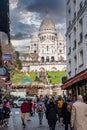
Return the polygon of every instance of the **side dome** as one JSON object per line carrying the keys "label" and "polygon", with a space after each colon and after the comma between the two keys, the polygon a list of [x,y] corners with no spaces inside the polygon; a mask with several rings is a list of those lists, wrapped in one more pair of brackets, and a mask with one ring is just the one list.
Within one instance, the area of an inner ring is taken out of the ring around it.
{"label": "side dome", "polygon": [[45,18],[41,23],[40,30],[40,34],[43,33],[48,33],[46,32],[50,33],[48,32],[55,33],[56,33],[55,25],[51,18],[50,18],[46,16]]}
{"label": "side dome", "polygon": [[64,38],[62,34],[60,33],[62,32],[59,32],[57,37],[58,37],[59,42],[60,41],[64,41]]}

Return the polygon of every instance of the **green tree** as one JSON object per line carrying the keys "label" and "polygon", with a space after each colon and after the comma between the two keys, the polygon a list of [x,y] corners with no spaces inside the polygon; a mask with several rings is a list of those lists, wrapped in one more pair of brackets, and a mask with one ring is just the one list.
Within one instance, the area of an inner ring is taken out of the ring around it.
{"label": "green tree", "polygon": [[17,59],[19,59],[19,53],[20,52],[16,51],[15,52],[17,56]]}
{"label": "green tree", "polygon": [[38,81],[41,82],[41,81],[38,77],[37,75],[34,81]]}
{"label": "green tree", "polygon": [[16,61],[18,66],[17,65],[18,70],[21,70],[22,68],[22,64],[20,59],[16,59],[18,60]]}
{"label": "green tree", "polygon": [[22,68],[22,63],[20,59],[19,58],[19,52],[17,51],[15,52],[17,56],[17,60],[16,61],[18,70],[21,70]]}

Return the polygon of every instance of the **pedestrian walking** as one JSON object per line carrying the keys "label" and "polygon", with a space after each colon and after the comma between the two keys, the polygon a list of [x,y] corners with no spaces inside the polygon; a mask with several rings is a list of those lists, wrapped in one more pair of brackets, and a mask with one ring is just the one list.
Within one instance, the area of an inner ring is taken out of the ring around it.
{"label": "pedestrian walking", "polygon": [[46,110],[45,105],[41,98],[40,98],[37,104],[37,111],[39,119],[39,124],[41,125],[42,124],[43,116]]}
{"label": "pedestrian walking", "polygon": [[74,104],[73,102],[71,114],[71,127],[75,129],[73,130],[87,130],[87,104],[83,102],[83,97],[80,95],[77,96],[77,100]]}
{"label": "pedestrian walking", "polygon": [[8,126],[8,124],[10,116],[11,110],[9,106],[9,102],[8,101],[4,104],[3,109],[4,107],[4,112],[5,124],[6,125]]}
{"label": "pedestrian walking", "polygon": [[22,124],[24,128],[26,125],[27,120],[28,116],[29,105],[27,101],[28,100],[23,100],[25,101],[21,104],[21,109],[20,107],[21,110],[21,112]]}
{"label": "pedestrian walking", "polygon": [[32,100],[32,111],[33,115],[35,115],[35,111],[36,105],[34,100]]}
{"label": "pedestrian walking", "polygon": [[51,130],[55,130],[56,123],[58,118],[58,110],[55,104],[54,103],[53,99],[49,99],[49,102],[47,106],[46,113],[46,118],[48,121],[49,129]]}
{"label": "pedestrian walking", "polygon": [[63,105],[63,100],[61,96],[58,98],[57,108],[58,106],[58,112],[59,122],[59,124],[62,117],[62,113]]}
{"label": "pedestrian walking", "polygon": [[65,127],[65,130],[69,130],[70,123],[71,117],[71,113],[72,105],[69,98],[68,98],[66,102],[64,104],[63,102],[62,115],[63,119],[63,123]]}
{"label": "pedestrian walking", "polygon": [[4,113],[3,104],[0,100],[0,127],[3,127],[4,123]]}

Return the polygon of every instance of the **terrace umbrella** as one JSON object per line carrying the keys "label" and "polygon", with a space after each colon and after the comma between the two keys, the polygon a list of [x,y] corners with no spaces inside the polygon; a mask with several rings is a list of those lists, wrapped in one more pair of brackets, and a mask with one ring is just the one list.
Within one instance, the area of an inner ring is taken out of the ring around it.
{"label": "terrace umbrella", "polygon": [[29,78],[24,78],[21,82],[21,83],[25,83],[28,82],[28,83],[33,81]]}

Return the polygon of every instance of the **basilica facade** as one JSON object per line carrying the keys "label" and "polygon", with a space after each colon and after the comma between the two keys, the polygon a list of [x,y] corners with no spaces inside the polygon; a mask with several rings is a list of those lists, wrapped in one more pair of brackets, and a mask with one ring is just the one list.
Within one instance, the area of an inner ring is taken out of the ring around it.
{"label": "basilica facade", "polygon": [[23,63],[23,71],[38,71],[42,70],[47,71],[65,71],[66,69],[66,46],[65,41],[63,35],[59,32],[58,34],[56,28],[55,29],[55,25],[52,19],[51,19],[47,14],[41,23],[39,31],[39,33],[37,33],[36,29],[35,29],[33,34],[31,38],[31,45],[29,46],[28,53],[26,56],[26,58],[24,62]]}

